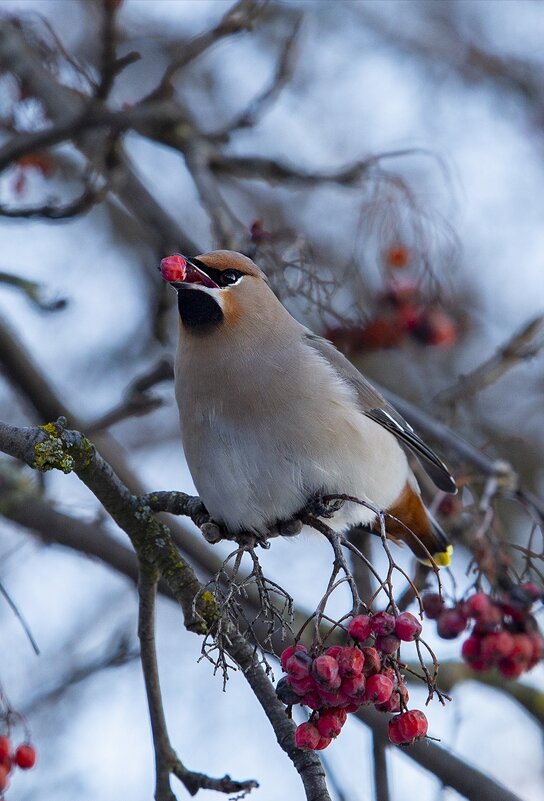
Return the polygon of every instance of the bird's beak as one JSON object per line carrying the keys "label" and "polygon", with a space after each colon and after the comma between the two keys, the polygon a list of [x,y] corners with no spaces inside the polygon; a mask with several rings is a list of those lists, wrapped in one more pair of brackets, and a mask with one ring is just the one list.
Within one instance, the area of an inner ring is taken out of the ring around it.
{"label": "bird's beak", "polygon": [[219,286],[201,269],[196,265],[190,259],[179,254],[173,254],[161,260],[160,267],[160,271],[164,280],[168,282],[176,289],[189,285],[198,285],[210,288],[219,288]]}

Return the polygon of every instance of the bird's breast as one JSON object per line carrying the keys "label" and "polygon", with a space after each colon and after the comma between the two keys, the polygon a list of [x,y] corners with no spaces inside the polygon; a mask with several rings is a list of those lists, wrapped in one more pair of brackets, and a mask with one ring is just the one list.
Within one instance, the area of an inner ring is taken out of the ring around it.
{"label": "bird's breast", "polygon": [[[391,434],[368,418],[359,410],[354,392],[317,353],[308,348],[303,358],[270,358],[265,368],[261,359],[257,364],[217,365],[211,370],[189,371],[178,363],[176,386],[185,454],[196,487],[211,515],[233,530],[242,528],[263,531],[276,521],[291,518],[316,493],[346,493],[371,502],[384,509],[398,497],[406,481],[407,467],[405,455]],[[344,522],[367,522],[374,516],[368,510],[351,504],[344,512]]]}

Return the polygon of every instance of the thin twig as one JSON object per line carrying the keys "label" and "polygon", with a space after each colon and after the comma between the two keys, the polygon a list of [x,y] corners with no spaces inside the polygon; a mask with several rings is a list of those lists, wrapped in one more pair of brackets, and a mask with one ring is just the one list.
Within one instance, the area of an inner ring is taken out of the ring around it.
{"label": "thin twig", "polygon": [[40,655],[40,651],[31,631],[30,627],[17,606],[4,586],[2,582],[0,582],[0,593],[4,598],[8,604],[24,631],[36,655]]}

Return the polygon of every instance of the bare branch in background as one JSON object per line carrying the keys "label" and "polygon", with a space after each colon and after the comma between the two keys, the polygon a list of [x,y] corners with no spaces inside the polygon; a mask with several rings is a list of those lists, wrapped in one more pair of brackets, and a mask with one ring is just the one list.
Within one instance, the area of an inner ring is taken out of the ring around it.
{"label": "bare branch in background", "polygon": [[72,688],[94,676],[100,672],[112,668],[121,667],[139,658],[139,651],[131,646],[129,637],[125,634],[115,634],[104,650],[98,657],[87,659],[72,667],[51,687],[44,689],[30,699],[22,710],[23,715],[27,716],[44,706],[58,703],[63,696]]}
{"label": "bare branch in background", "polygon": [[79,216],[85,213],[104,200],[110,189],[106,186],[96,187],[89,184],[80,196],[65,204],[48,203],[43,205],[25,208],[0,207],[0,217],[13,218],[39,218],[53,220],[64,220]]}
{"label": "bare branch in background", "polygon": [[375,797],[375,801],[390,801],[390,796],[388,775],[387,768],[387,747],[384,741],[374,732],[372,736],[373,754],[374,787]]}
{"label": "bare branch in background", "polygon": [[0,284],[13,287],[21,291],[35,307],[42,311],[58,311],[64,308],[68,302],[66,298],[58,296],[54,298],[49,292],[41,283],[29,280],[13,273],[0,272]]}
{"label": "bare branch in background", "polygon": [[251,30],[255,18],[261,12],[265,5],[264,0],[240,0],[228,9],[218,24],[213,28],[201,34],[185,44],[181,52],[169,65],[156,89],[154,89],[149,98],[163,97],[172,91],[172,82],[176,74],[201,55],[223,38],[245,31]]}
{"label": "bare branch in background", "polygon": [[302,17],[295,21],[292,31],[286,39],[281,50],[272,79],[267,87],[239,114],[226,126],[221,130],[207,135],[211,140],[220,141],[229,137],[234,133],[242,129],[254,126],[276,100],[284,88],[292,78],[297,47],[297,43]]}
{"label": "bare branch in background", "polygon": [[459,376],[458,382],[453,386],[442,391],[434,398],[433,402],[451,408],[460,402],[464,402],[493,384],[513,368],[535,357],[544,346],[544,315],[539,315],[524,326],[501,346],[494,355],[468,374]]}
{"label": "bare branch in background", "polygon": [[[429,741],[414,744],[402,752],[409,758],[430,771],[445,785],[453,788],[464,797],[472,801],[520,801],[520,797],[500,784],[492,780],[484,773],[450,752]],[[367,707],[357,711],[357,717],[371,727],[377,739],[385,745],[388,745],[387,730],[385,723],[378,712],[373,709]]]}

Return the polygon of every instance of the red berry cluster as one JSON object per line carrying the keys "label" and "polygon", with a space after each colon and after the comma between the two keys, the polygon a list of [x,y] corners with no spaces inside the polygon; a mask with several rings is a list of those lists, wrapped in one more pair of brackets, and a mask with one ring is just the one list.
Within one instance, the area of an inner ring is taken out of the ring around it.
{"label": "red berry cluster", "polygon": [[5,735],[0,735],[0,794],[4,792],[7,788],[9,783],[9,775],[15,766],[25,770],[32,768],[36,761],[36,752],[32,745],[25,743],[21,744],[13,751],[10,739]]}
{"label": "red berry cluster", "polygon": [[444,347],[454,344],[458,340],[459,331],[457,322],[441,307],[435,303],[431,304],[424,298],[418,282],[410,279],[401,280],[397,278],[388,281],[385,289],[378,299],[380,310],[366,325],[333,327],[326,330],[325,336],[343,351],[353,353],[365,350],[384,348],[392,348],[401,346],[409,336],[421,345]]}
{"label": "red berry cluster", "polygon": [[309,721],[298,726],[295,735],[297,747],[319,751],[328,746],[333,738],[337,737],[350,712],[355,712],[363,705],[374,705],[380,712],[399,713],[390,723],[390,741],[396,744],[408,744],[424,736],[427,730],[426,718],[422,712],[407,712],[408,691],[398,670],[393,667],[395,654],[402,641],[413,641],[419,636],[422,626],[412,613],[405,612],[395,617],[385,611],[369,615],[357,615],[350,620],[347,631],[354,644],[343,646],[335,645],[312,657],[304,645],[299,644],[286,648],[281,655],[281,665],[287,675],[280,679],[276,689],[278,697],[288,706],[300,704],[312,710]]}
{"label": "red berry cluster", "polygon": [[542,589],[532,582],[527,582],[503,594],[502,599],[495,599],[484,592],[479,592],[452,607],[447,607],[441,597],[434,593],[423,596],[422,602],[426,617],[437,620],[437,632],[443,639],[454,639],[472,625],[470,635],[462,645],[462,657],[473,670],[480,672],[496,667],[505,678],[516,678],[533,667],[544,658],[544,640],[537,627],[532,612],[533,604],[542,597]]}

